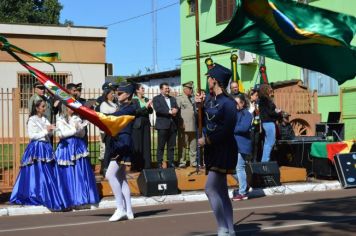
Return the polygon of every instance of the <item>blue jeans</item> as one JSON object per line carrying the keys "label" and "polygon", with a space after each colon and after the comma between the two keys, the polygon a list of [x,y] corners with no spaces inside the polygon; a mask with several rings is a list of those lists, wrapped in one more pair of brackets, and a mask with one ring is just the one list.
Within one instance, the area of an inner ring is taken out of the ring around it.
{"label": "blue jeans", "polygon": [[265,122],[267,123],[262,123],[262,126],[265,132],[265,137],[264,141],[263,152],[261,162],[266,162],[270,161],[270,155],[273,147],[275,143],[276,137],[276,132],[275,123],[273,122]]}
{"label": "blue jeans", "polygon": [[234,178],[238,181],[239,185],[239,194],[242,195],[246,195],[247,186],[246,169],[246,159],[248,155],[246,154],[238,153],[238,161],[236,167],[236,173],[234,176]]}

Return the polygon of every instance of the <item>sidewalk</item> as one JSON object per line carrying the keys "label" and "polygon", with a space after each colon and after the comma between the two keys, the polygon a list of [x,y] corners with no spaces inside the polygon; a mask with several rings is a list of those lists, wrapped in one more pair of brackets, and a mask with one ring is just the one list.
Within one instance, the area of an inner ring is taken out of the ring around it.
{"label": "sidewalk", "polygon": [[[341,189],[340,181],[317,181],[319,180],[309,183],[294,183],[286,184],[281,186],[262,189],[254,189],[249,193],[249,197],[253,198],[266,196],[285,195],[307,192],[335,190]],[[169,195],[158,197],[146,197],[140,196],[136,197],[132,197],[132,203],[133,207],[143,206],[158,205],[187,202],[204,201],[208,200],[204,192],[205,191],[191,191],[187,192],[183,192],[177,195]],[[5,205],[0,205],[0,216],[9,216],[24,215],[37,214],[52,213],[46,207],[40,206],[22,206],[3,204]],[[91,206],[81,210],[93,210],[109,208],[116,208],[114,197],[107,197],[102,199],[100,203],[96,206]],[[232,198],[232,190],[230,189],[229,193]]]}

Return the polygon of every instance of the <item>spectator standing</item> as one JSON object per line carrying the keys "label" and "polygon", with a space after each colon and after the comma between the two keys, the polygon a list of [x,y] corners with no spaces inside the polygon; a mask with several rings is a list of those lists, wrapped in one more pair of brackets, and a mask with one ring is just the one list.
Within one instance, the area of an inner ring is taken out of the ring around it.
{"label": "spectator standing", "polygon": [[238,94],[240,94],[239,90],[239,86],[237,82],[236,81],[232,81],[230,84],[230,95],[234,98],[236,98]]}
{"label": "spectator standing", "polygon": [[237,144],[238,152],[238,159],[236,169],[236,175],[233,177],[238,181],[239,185],[239,189],[234,191],[232,200],[235,201],[244,200],[248,199],[247,192],[246,166],[246,161],[250,159],[252,152],[251,129],[253,117],[251,113],[249,112],[248,107],[248,103],[245,95],[241,93],[235,99],[237,103],[237,113],[236,118],[237,120],[234,132],[235,139]]}
{"label": "spectator standing", "polygon": [[158,139],[157,154],[158,168],[162,168],[162,164],[165,145],[167,144],[167,158],[168,162],[167,167],[171,168],[175,168],[174,161],[174,149],[176,144],[177,124],[177,120],[178,108],[177,103],[175,98],[170,96],[170,88],[168,84],[164,82],[160,84],[160,95],[155,96],[153,99],[153,106],[156,113],[156,120],[155,127],[158,132]]}
{"label": "spectator standing", "polygon": [[183,84],[183,94],[177,97],[177,103],[179,110],[178,136],[178,147],[179,167],[187,167],[186,151],[189,146],[189,158],[190,166],[196,167],[197,142],[196,144],[196,115],[194,111],[193,100],[192,102],[193,96],[193,81],[191,81]]}
{"label": "spectator standing", "polygon": [[[115,92],[113,88],[111,87],[105,87],[105,89],[103,92],[102,96],[104,100],[100,105],[100,112],[106,114],[106,115],[110,115],[118,111],[118,105],[115,101],[114,103],[115,97]],[[101,160],[101,171],[104,176],[111,159],[109,153],[107,152],[107,148],[110,144],[110,142],[111,136],[107,135],[102,131],[100,131],[101,140],[100,149],[100,154],[103,156],[98,158]]]}
{"label": "spectator standing", "polygon": [[46,109],[44,115],[51,123],[53,122],[52,105],[51,99],[48,99],[50,98],[46,96],[45,91],[45,86],[39,82],[35,82],[33,86],[34,89],[34,93],[30,98],[28,102],[28,109],[30,113],[32,111],[32,107],[37,101],[42,100],[44,101],[46,105]]}
{"label": "spectator standing", "polygon": [[262,152],[261,143],[261,138],[260,138],[262,130],[261,126],[261,122],[259,112],[259,104],[258,106],[259,100],[259,95],[258,97],[259,90],[254,88],[250,90],[249,95],[250,102],[249,111],[252,115],[253,117],[253,121],[251,129],[251,134],[252,148],[253,146],[252,153],[252,159],[255,163],[261,156],[261,150]]}
{"label": "spectator standing", "polygon": [[260,117],[265,136],[264,141],[262,157],[261,162],[266,162],[270,161],[270,156],[271,152],[276,140],[276,121],[281,115],[281,110],[277,109],[272,99],[273,94],[273,90],[270,85],[266,84],[261,84],[259,91],[259,105]]}
{"label": "spectator standing", "polygon": [[76,83],[76,100],[80,102],[83,105],[85,105],[87,101],[87,100],[81,97],[82,87],[82,83],[78,83],[77,85]]}
{"label": "spectator standing", "polygon": [[153,101],[144,96],[145,94],[145,89],[142,84],[136,84],[135,89],[135,93],[133,97],[132,101],[137,104],[136,116],[135,120],[133,124],[132,136],[133,140],[135,161],[133,168],[136,170],[141,170],[142,168],[147,169],[151,168],[151,125],[149,115],[153,113],[152,102]]}

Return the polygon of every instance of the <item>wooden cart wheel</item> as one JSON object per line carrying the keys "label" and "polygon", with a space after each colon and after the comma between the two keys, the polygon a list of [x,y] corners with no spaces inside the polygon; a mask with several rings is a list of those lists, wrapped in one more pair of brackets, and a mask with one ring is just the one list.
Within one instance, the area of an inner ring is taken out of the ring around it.
{"label": "wooden cart wheel", "polygon": [[295,119],[291,121],[290,122],[293,128],[294,132],[296,136],[307,136],[311,135],[311,128],[309,124],[305,120],[301,119]]}

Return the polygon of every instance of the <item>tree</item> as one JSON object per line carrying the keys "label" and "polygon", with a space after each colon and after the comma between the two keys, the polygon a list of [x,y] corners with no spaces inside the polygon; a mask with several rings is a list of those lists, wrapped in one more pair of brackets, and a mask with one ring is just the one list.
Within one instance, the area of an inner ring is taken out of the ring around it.
{"label": "tree", "polygon": [[0,22],[5,23],[24,23],[47,24],[59,24],[60,13],[63,7],[58,0],[0,0]]}

